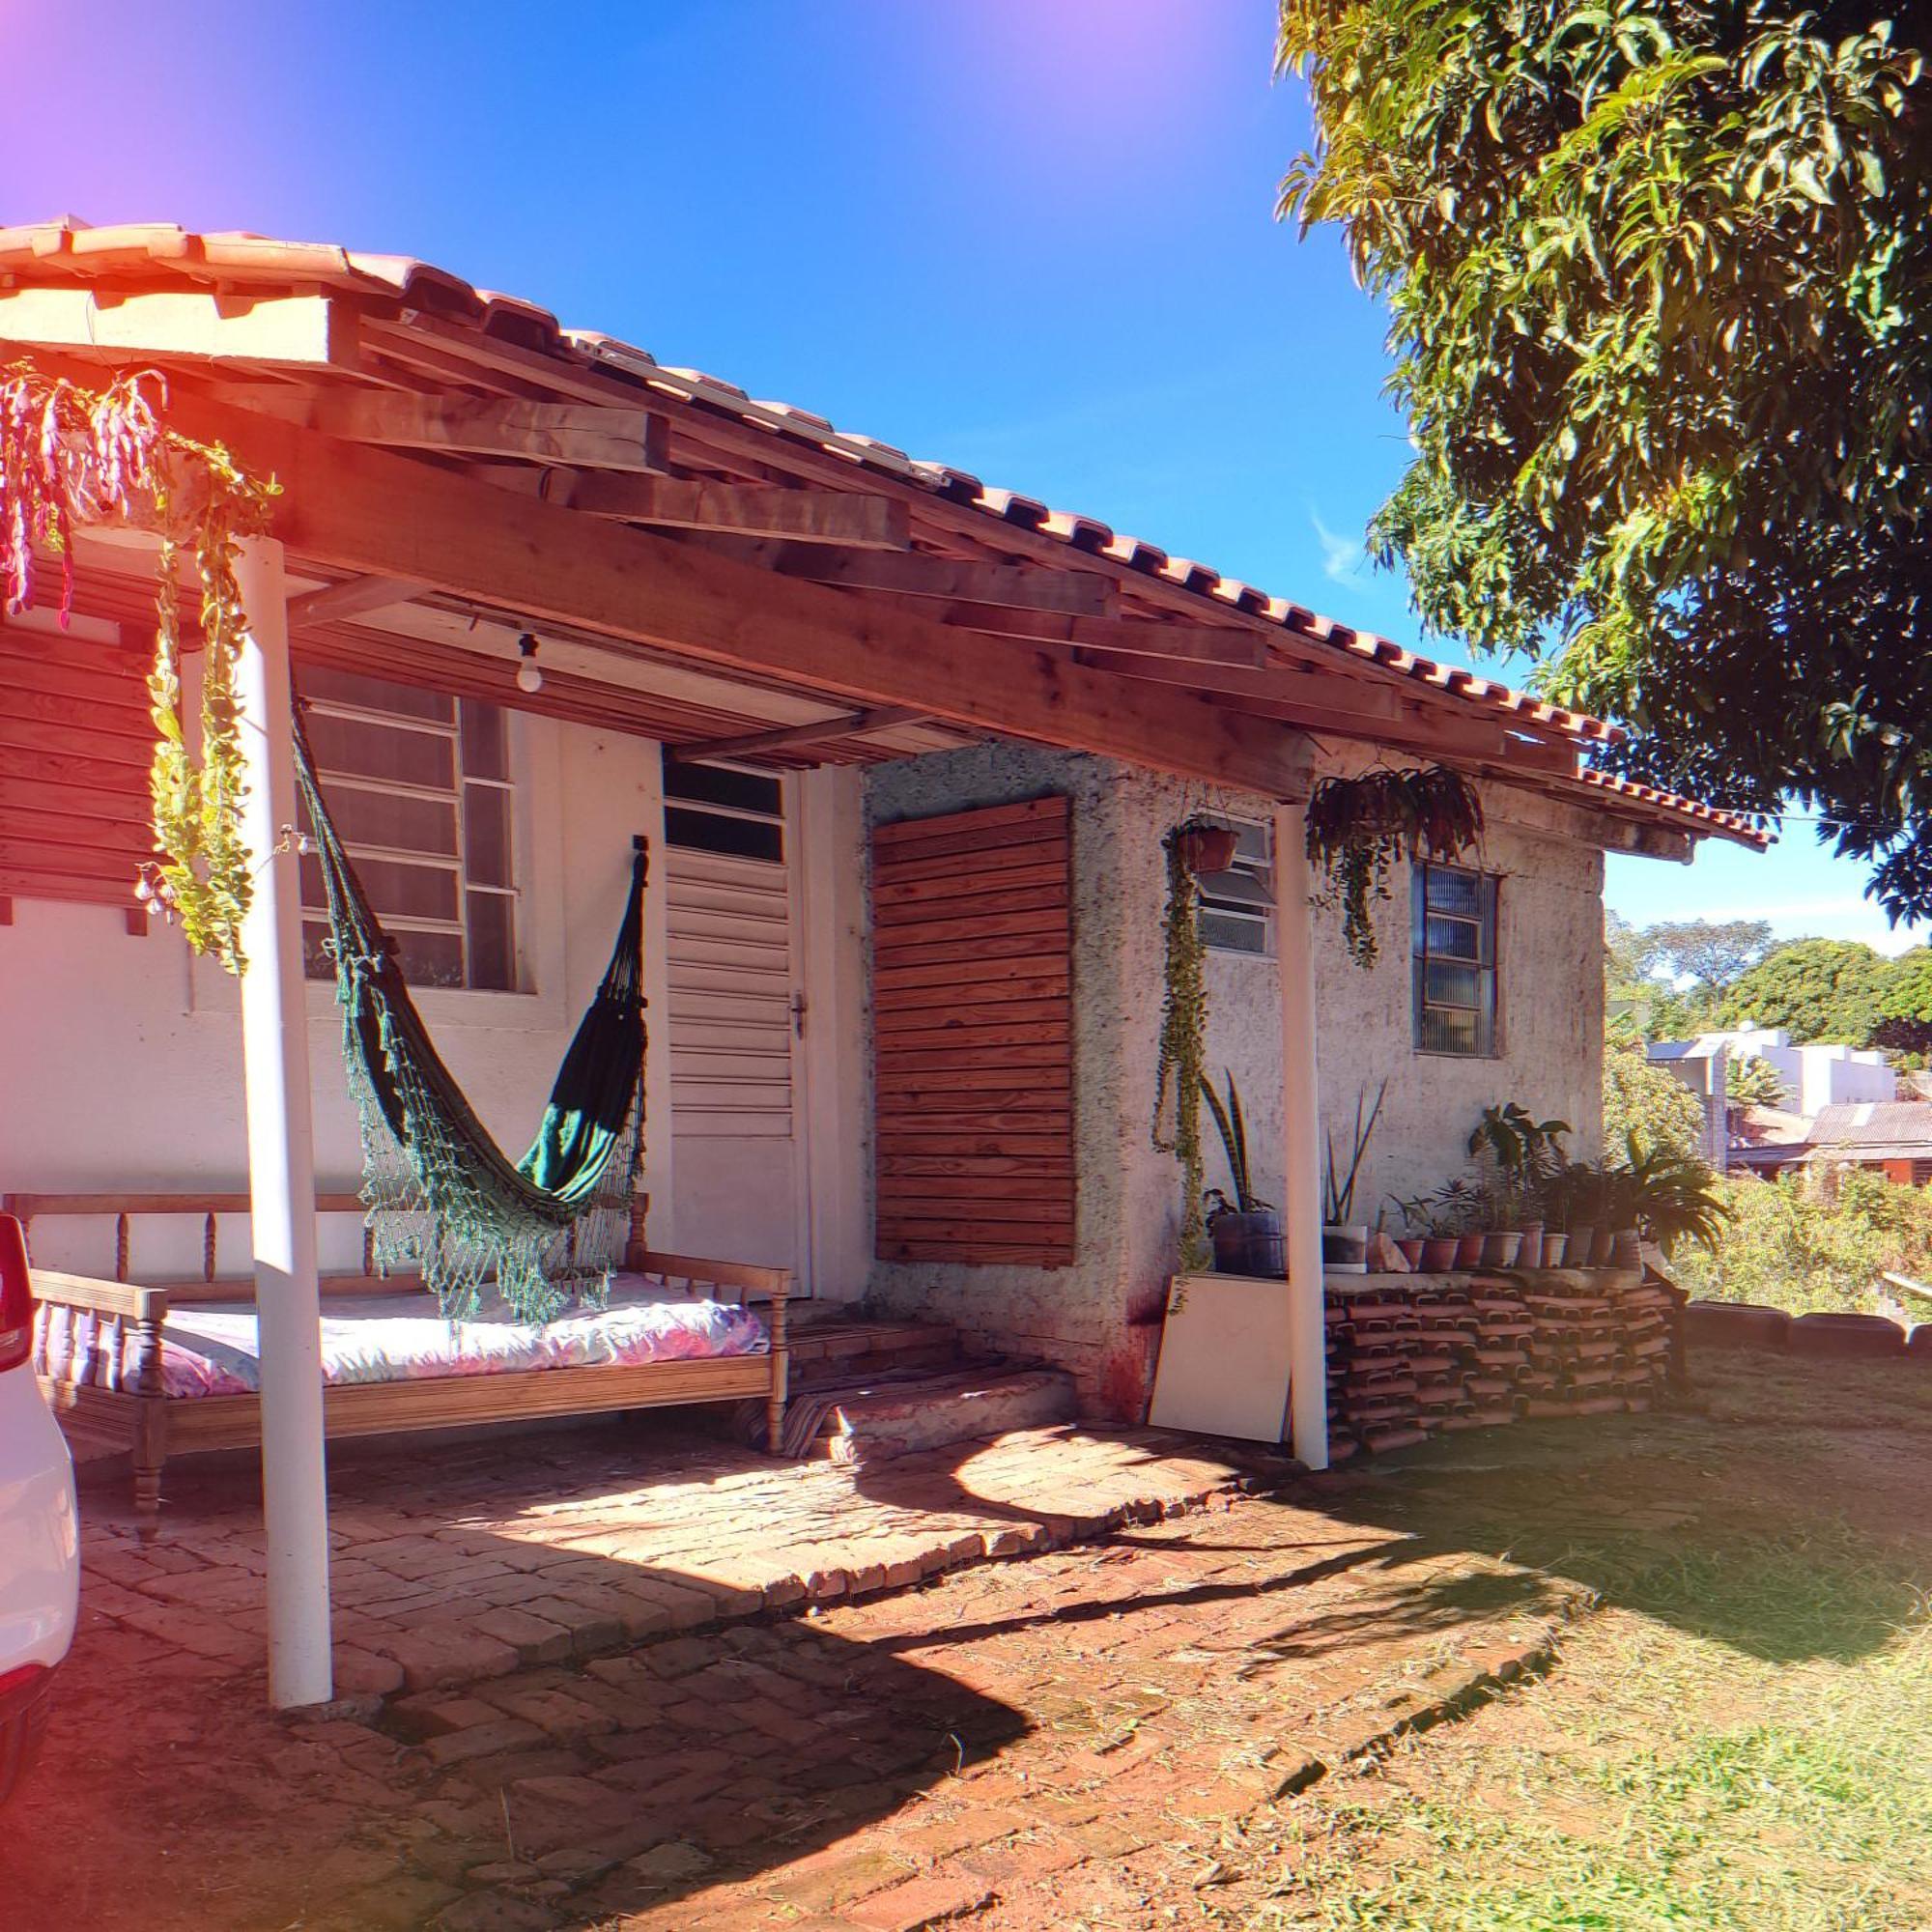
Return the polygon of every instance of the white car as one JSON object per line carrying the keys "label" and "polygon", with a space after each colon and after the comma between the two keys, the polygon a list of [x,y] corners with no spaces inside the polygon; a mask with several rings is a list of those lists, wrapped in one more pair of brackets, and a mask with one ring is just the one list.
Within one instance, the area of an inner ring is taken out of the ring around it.
{"label": "white car", "polygon": [[71,1644],[77,1612],[79,1577],[78,1521],[71,1461],[64,1438],[41,1392],[32,1362],[34,1301],[22,1231],[16,1218],[0,1213],[0,1803],[4,1803],[36,1752],[45,1722],[52,1676]]}

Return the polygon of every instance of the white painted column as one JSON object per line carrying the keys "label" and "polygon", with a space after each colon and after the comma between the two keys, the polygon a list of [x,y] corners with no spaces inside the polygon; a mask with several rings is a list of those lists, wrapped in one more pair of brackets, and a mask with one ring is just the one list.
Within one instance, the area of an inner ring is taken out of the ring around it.
{"label": "white painted column", "polygon": [[282,546],[271,539],[250,538],[242,544],[236,577],[250,628],[238,667],[238,692],[247,788],[242,819],[253,870],[253,898],[243,928],[242,1002],[263,1431],[262,1460],[268,1577],[270,1695],[278,1709],[326,1702],[332,1694],[327,1502],[312,1123],[298,858],[290,833],[298,821],[291,719],[291,692]]}
{"label": "white painted column", "polygon": [[1304,813],[1299,804],[1276,808],[1274,831],[1274,880],[1282,1039],[1286,1252],[1291,1312],[1290,1439],[1294,1456],[1312,1470],[1328,1467],[1326,1380],[1316,994],[1312,943],[1311,874],[1306,855]]}

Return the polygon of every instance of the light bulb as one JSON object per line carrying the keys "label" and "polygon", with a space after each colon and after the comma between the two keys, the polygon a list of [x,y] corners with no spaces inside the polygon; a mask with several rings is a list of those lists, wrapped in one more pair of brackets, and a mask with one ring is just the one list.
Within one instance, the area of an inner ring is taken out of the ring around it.
{"label": "light bulb", "polygon": [[519,689],[527,695],[542,691],[544,681],[542,672],[535,660],[539,640],[526,633],[520,639],[521,663],[516,674],[516,682]]}

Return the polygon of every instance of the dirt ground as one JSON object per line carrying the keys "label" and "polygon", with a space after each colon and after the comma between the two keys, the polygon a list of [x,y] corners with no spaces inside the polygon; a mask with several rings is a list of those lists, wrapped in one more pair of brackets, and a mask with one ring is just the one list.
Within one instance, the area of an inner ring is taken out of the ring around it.
{"label": "dirt ground", "polygon": [[[1932,1376],[1923,1364],[1837,1365],[1700,1355],[1690,1405],[1670,1412],[1470,1434],[1266,1495],[1232,1498],[1074,1548],[951,1573],[916,1589],[392,1700],[376,1716],[287,1722],[260,1709],[260,1685],[130,1631],[97,1630],[76,1649],[46,1757],[0,1830],[0,1932],[517,1932],[602,1926],[901,1932],[947,1922],[978,1927],[1872,1925],[1932,1924],[1925,1786],[1899,1752],[1932,1756],[1925,1586],[1932,1581]],[[1742,1832],[1757,1864],[1724,1854]]]}

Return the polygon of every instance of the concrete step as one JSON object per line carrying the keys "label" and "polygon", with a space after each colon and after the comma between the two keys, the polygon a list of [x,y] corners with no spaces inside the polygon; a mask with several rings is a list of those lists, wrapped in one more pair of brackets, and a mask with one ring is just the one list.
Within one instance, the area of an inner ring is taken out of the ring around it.
{"label": "concrete step", "polygon": [[991,1365],[952,1369],[915,1378],[841,1388],[832,1394],[809,1454],[851,1466],[1013,1431],[1044,1427],[1072,1420],[1077,1410],[1073,1381],[1065,1372],[1050,1368]]}

